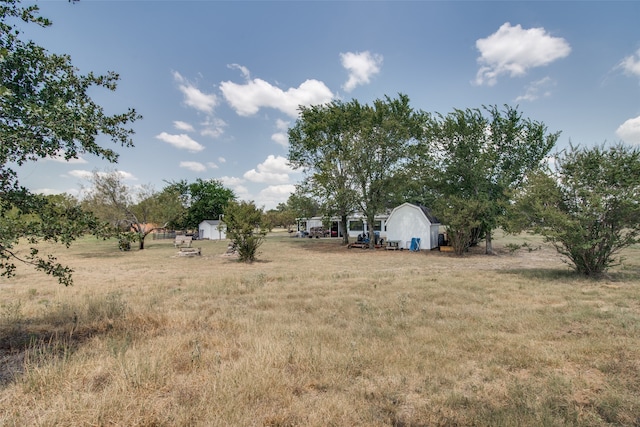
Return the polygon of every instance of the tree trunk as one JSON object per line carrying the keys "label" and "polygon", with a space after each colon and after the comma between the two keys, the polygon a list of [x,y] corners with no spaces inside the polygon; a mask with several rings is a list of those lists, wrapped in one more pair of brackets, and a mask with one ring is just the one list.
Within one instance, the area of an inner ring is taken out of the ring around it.
{"label": "tree trunk", "polygon": [[374,219],[369,220],[368,218],[368,224],[369,245],[369,249],[375,249],[375,233],[374,229],[375,221]]}
{"label": "tree trunk", "polygon": [[346,214],[342,215],[341,216],[341,226],[343,235],[342,238],[342,242],[344,245],[348,245],[349,243],[348,225],[347,216]]}
{"label": "tree trunk", "polygon": [[143,250],[144,248],[144,241],[146,236],[139,236],[139,250]]}
{"label": "tree trunk", "polygon": [[492,237],[491,230],[487,230],[485,240],[486,245],[485,250],[485,254],[492,255],[494,254],[492,246]]}

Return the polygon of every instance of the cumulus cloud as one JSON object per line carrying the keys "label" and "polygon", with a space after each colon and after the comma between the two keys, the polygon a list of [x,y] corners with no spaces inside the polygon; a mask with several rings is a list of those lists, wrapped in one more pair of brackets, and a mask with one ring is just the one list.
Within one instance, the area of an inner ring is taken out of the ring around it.
{"label": "cumulus cloud", "polygon": [[192,132],[196,129],[190,124],[182,121],[174,121],[174,127],[179,130],[187,132]]}
{"label": "cumulus cloud", "polygon": [[343,89],[348,92],[352,91],[356,86],[367,84],[370,82],[371,77],[379,73],[383,62],[383,56],[379,54],[373,54],[368,51],[354,53],[352,52],[340,53],[342,66],[349,72],[349,76],[347,82],[343,85]]}
{"label": "cumulus cloud", "polygon": [[212,117],[207,117],[207,119],[201,124],[203,129],[199,132],[202,136],[206,136],[214,138],[218,138],[223,134],[227,124],[224,120],[218,118]]}
{"label": "cumulus cloud", "polygon": [[201,91],[193,84],[188,81],[181,75],[177,72],[173,72],[174,78],[178,85],[179,90],[183,93],[185,99],[184,100],[185,104],[197,110],[208,114],[212,114],[214,107],[219,103],[215,94],[207,94]]}
{"label": "cumulus cloud", "polygon": [[631,144],[635,144],[640,145],[640,116],[627,120],[621,125],[620,125],[616,131],[616,135],[620,138],[625,142]]}
{"label": "cumulus cloud", "polygon": [[242,184],[246,181],[243,178],[224,176],[218,179],[224,186],[233,190],[236,197],[240,200],[250,200],[251,196],[249,190]]}
{"label": "cumulus cloud", "polygon": [[286,148],[289,142],[287,133],[290,123],[290,122],[279,119],[276,122],[276,129],[279,131],[271,135],[271,139],[278,144]]}
{"label": "cumulus cloud", "polygon": [[89,163],[85,159],[81,157],[68,159],[69,160],[65,159],[63,151],[59,151],[57,155],[47,157],[43,160],[47,160],[61,163],[74,164],[82,164]]}
{"label": "cumulus cloud", "polygon": [[[94,172],[86,170],[72,170],[66,173],[72,177],[81,179],[90,180],[93,176]],[[132,173],[124,171],[117,170],[113,171],[118,174],[123,180],[127,180],[131,181],[138,180]],[[97,172],[98,175],[105,175],[112,172]]]}
{"label": "cumulus cloud", "polygon": [[206,164],[208,168],[213,169],[218,169],[218,165],[216,163],[212,162],[207,162]]}
{"label": "cumulus cloud", "polygon": [[226,163],[226,158],[222,157],[218,157],[218,162],[221,163]]}
{"label": "cumulus cloud", "polygon": [[555,82],[549,77],[545,77],[545,78],[532,82],[525,87],[525,94],[519,96],[515,99],[516,103],[522,100],[527,101],[534,101],[542,97],[549,97],[551,94],[551,87],[555,86]]}
{"label": "cumulus cloud", "polygon": [[182,161],[179,163],[179,167],[184,168],[190,170],[194,172],[202,172],[206,170],[206,166],[199,162],[191,161]]}
{"label": "cumulus cloud", "polygon": [[542,28],[523,29],[520,25],[513,26],[507,22],[500,27],[498,31],[488,37],[476,40],[476,46],[480,53],[478,60],[480,67],[477,73],[475,83],[479,85],[485,84],[492,86],[496,84],[498,76],[505,74],[514,77],[525,75],[529,69],[544,66],[569,55],[571,48],[569,44],[565,39],[552,36]]}
{"label": "cumulus cloud", "polygon": [[263,183],[270,183],[283,184],[289,182],[289,174],[294,172],[287,159],[281,156],[277,156],[269,155],[265,161],[258,165],[256,169],[252,169],[243,174],[244,178],[252,182]]}
{"label": "cumulus cloud", "polygon": [[205,147],[194,140],[186,134],[179,134],[177,135],[169,134],[164,131],[154,137],[162,141],[170,144],[177,148],[187,150],[191,152],[198,152],[204,150]]}
{"label": "cumulus cloud", "polygon": [[313,79],[307,80],[296,88],[290,88],[285,91],[259,78],[255,78],[240,84],[229,81],[225,81],[220,84],[220,89],[225,99],[238,115],[249,116],[256,114],[262,108],[272,108],[280,111],[292,117],[297,117],[299,105],[310,105],[327,103],[333,98],[333,94],[323,82]]}
{"label": "cumulus cloud", "polygon": [[237,186],[242,184],[246,181],[244,179],[236,177],[223,176],[223,177],[218,178],[218,180],[227,186]]}
{"label": "cumulus cloud", "polygon": [[258,206],[264,206],[266,210],[275,208],[280,203],[286,202],[291,194],[296,191],[295,185],[287,184],[281,185],[271,185],[261,190],[256,201]]}
{"label": "cumulus cloud", "polygon": [[250,79],[250,72],[248,68],[244,66],[237,64],[233,63],[235,64],[229,64],[227,67],[231,69],[235,69],[239,70],[245,79]]}
{"label": "cumulus cloud", "polygon": [[640,49],[638,49],[636,53],[631,55],[624,58],[619,65],[620,69],[621,67],[625,73],[629,75],[640,77]]}

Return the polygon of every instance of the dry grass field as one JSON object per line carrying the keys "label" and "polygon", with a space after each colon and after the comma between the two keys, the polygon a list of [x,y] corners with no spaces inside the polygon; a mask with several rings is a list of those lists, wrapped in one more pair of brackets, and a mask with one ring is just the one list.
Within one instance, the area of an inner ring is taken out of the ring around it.
{"label": "dry grass field", "polygon": [[262,247],[259,261],[248,266],[225,256],[226,242],[200,241],[202,257],[178,257],[171,241],[148,241],[145,251],[118,252],[115,242],[87,238],[60,252],[60,259],[75,268],[75,285],[66,289],[47,276],[22,268],[15,279],[0,278],[0,426],[122,425],[127,426],[575,426],[640,425],[640,247],[626,250],[627,261],[604,279],[595,280],[574,276],[553,250],[530,238],[532,250],[507,251],[507,244],[524,239],[497,237],[498,256],[470,253],[461,259],[446,253],[345,249],[335,239],[291,239],[284,233],[272,233]]}

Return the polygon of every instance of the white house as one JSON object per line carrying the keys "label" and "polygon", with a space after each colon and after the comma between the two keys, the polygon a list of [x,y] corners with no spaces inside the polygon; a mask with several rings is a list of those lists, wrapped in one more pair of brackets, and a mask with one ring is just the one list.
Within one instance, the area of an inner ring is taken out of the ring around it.
{"label": "white house", "polygon": [[219,220],[203,220],[199,225],[199,232],[198,236],[200,239],[219,240],[226,239],[226,228],[224,224]]}
{"label": "white house", "polygon": [[[333,217],[328,221],[326,217],[319,216],[308,218],[298,218],[298,231],[303,231],[310,232],[312,227],[324,226],[329,222],[330,237],[342,237],[344,233],[339,217]],[[352,214],[347,219],[347,234],[353,238],[361,234],[368,232],[368,226],[365,217],[361,214]],[[379,232],[384,239],[385,233],[386,222],[388,215],[383,214],[375,216],[374,231]]]}
{"label": "white house", "polygon": [[438,247],[438,237],[440,225],[438,220],[433,216],[427,208],[409,203],[405,203],[393,209],[386,222],[386,237],[387,241],[400,241],[400,248],[410,249],[411,242],[413,238],[420,238],[420,249],[426,250],[430,250]]}

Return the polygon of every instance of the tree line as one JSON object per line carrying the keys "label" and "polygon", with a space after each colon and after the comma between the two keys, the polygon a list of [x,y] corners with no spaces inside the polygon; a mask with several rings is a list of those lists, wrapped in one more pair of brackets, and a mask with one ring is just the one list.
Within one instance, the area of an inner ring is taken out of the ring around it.
{"label": "tree line", "polygon": [[552,153],[561,132],[549,132],[544,123],[524,117],[516,106],[484,106],[480,108],[457,109],[447,114],[425,112],[411,108],[408,96],[400,93],[397,98],[385,97],[365,106],[356,100],[300,108],[300,116],[289,132],[289,159],[292,165],[306,173],[298,192],[314,196],[325,215],[340,217],[345,231],[348,214],[358,211],[365,215],[372,236],[375,216],[406,201],[428,206],[446,227],[448,240],[460,256],[472,245],[484,240],[486,254],[493,253],[492,234],[499,227],[514,233],[529,231],[543,235],[578,273],[597,276],[620,261],[619,251],[638,241],[640,230],[640,150],[619,143],[588,148],[575,145]]}

